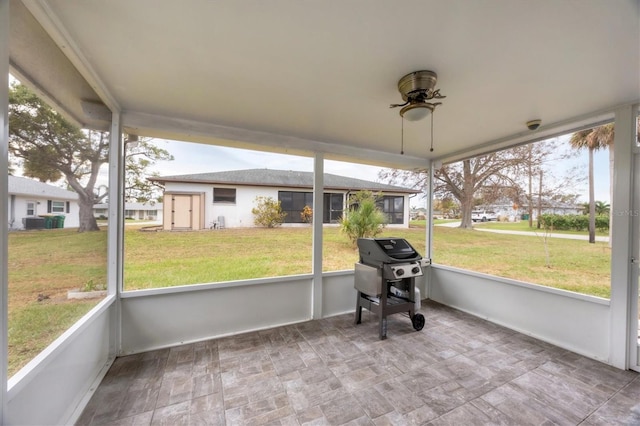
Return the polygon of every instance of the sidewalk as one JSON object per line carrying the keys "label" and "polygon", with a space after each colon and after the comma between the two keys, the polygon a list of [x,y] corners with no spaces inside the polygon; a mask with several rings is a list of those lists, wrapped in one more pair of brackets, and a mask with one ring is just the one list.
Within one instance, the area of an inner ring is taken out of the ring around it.
{"label": "sidewalk", "polygon": [[[542,231],[538,232],[530,231],[516,231],[492,229],[478,227],[473,228],[478,231],[505,234],[532,236],[544,237],[545,235],[552,238],[558,238],[578,240],[588,240],[588,235],[561,234],[557,233],[552,233],[546,234]],[[460,226],[460,222],[451,222],[433,226],[456,227]],[[596,236],[596,242],[609,242],[609,237],[607,236]]]}
{"label": "sidewalk", "polygon": [[[518,235],[533,236],[544,237],[545,235],[552,238],[558,238],[578,240],[588,240],[588,235],[561,234],[555,233],[550,233],[546,234],[542,230],[541,232],[515,231],[503,230],[491,229],[476,227],[475,230],[486,232],[490,232],[497,233]],[[597,242],[608,242],[610,237],[606,236],[596,236],[595,238]]]}

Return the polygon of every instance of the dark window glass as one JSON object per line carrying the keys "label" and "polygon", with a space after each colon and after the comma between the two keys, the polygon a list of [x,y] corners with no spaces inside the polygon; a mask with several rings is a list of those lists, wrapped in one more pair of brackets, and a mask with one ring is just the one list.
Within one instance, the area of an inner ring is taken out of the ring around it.
{"label": "dark window glass", "polygon": [[337,223],[341,217],[343,213],[343,194],[335,193],[328,193],[324,195],[325,213],[323,217],[324,219],[324,223]]}
{"label": "dark window glass", "polygon": [[390,224],[404,224],[404,196],[383,196],[381,200],[378,201],[378,205],[387,216]]}
{"label": "dark window glass", "polygon": [[313,192],[278,191],[278,199],[280,202],[282,211],[286,213],[284,221],[286,223],[304,223],[301,213],[303,212],[305,206],[313,207]]}
{"label": "dark window glass", "polygon": [[213,203],[236,203],[236,188],[213,188]]}

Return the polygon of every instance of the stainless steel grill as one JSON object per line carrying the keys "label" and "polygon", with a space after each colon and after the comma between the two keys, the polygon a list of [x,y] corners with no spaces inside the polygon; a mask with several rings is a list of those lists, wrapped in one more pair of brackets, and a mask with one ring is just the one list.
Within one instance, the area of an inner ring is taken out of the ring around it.
{"label": "stainless steel grill", "polygon": [[355,319],[356,324],[361,323],[362,307],[378,315],[379,319],[379,339],[385,339],[387,330],[387,316],[396,313],[404,313],[410,318],[414,329],[418,331],[422,329],[425,323],[424,316],[416,312],[416,301],[415,278],[423,275],[422,264],[422,258],[417,252],[405,239],[397,238],[361,238],[357,241],[359,252],[360,262],[355,264],[355,288],[358,292]]}

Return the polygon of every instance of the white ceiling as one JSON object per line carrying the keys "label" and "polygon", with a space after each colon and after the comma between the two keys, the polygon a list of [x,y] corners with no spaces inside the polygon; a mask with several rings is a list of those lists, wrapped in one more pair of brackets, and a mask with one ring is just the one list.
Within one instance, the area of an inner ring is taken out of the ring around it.
{"label": "white ceiling", "polygon": [[[292,152],[326,151],[327,158],[360,157],[365,162],[416,165],[429,158],[446,158],[492,142],[522,136],[529,119],[542,118],[542,130],[578,117],[588,117],[640,99],[640,8],[638,0],[385,0],[191,0],[187,1],[129,0],[92,1],[82,0],[23,1],[109,107],[121,109],[126,128],[143,134],[203,141]],[[397,109],[389,109],[389,104],[402,102],[396,84],[404,74],[421,69],[433,70],[439,75],[437,86],[446,97],[434,116],[435,151],[430,154],[428,144],[429,122],[405,123],[405,156],[399,156],[401,121]]]}

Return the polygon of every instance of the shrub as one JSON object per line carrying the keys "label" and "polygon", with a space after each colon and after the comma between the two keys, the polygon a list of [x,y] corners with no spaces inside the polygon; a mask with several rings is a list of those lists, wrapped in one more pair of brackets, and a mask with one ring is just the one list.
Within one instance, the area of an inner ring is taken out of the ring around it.
{"label": "shrub", "polygon": [[365,238],[374,237],[381,233],[386,223],[386,216],[376,205],[376,197],[371,191],[360,191],[355,193],[351,200],[351,207],[346,215],[343,215],[340,220],[341,231],[348,236],[351,242],[355,244],[358,238]]}
{"label": "shrub", "polygon": [[[548,214],[542,214],[539,219],[543,228],[549,230],[565,230],[586,231],[589,227],[589,219],[588,215],[570,215]],[[605,231],[609,229],[609,216],[596,216],[596,228],[599,230]]]}
{"label": "shrub", "polygon": [[286,213],[282,211],[280,201],[277,201],[270,197],[257,196],[255,200],[256,205],[257,206],[250,211],[254,214],[254,223],[259,226],[271,228],[281,225],[284,221]]}
{"label": "shrub", "polygon": [[604,231],[608,231],[609,229],[610,221],[610,217],[607,215],[600,215],[595,217],[595,225],[597,230]]}
{"label": "shrub", "polygon": [[306,204],[300,214],[302,221],[306,223],[311,223],[313,219],[313,211],[311,207],[307,205]]}

